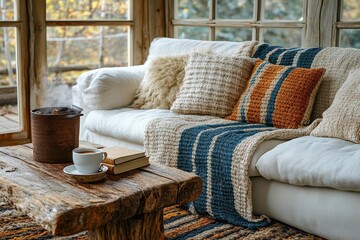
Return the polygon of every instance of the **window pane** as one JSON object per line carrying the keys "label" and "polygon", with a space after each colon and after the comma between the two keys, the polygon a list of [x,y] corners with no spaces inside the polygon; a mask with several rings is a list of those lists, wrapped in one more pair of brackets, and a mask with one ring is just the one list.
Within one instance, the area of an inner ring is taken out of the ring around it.
{"label": "window pane", "polygon": [[129,27],[109,27],[97,26],[93,27],[47,27],[47,54],[48,76],[49,81],[60,83],[74,84],[77,77],[84,71],[100,67],[121,66],[128,66],[128,35]]}
{"label": "window pane", "polygon": [[15,39],[16,28],[0,28],[0,133],[4,133],[15,132],[20,130],[19,120],[17,106],[17,71],[16,60],[17,62],[16,53],[16,37]]}
{"label": "window pane", "polygon": [[216,28],[216,40],[221,41],[245,41],[252,40],[252,29],[248,28],[237,28],[223,27],[221,27]]}
{"label": "window pane", "polygon": [[347,47],[360,48],[360,40],[359,42],[360,36],[360,29],[341,29],[340,31],[340,35],[339,46],[342,47]]}
{"label": "window pane", "polygon": [[260,30],[260,38],[264,40],[263,41],[272,45],[275,45],[287,47],[297,47],[301,46],[301,43],[302,29],[298,29],[272,28],[264,28]]}
{"label": "window pane", "polygon": [[14,0],[0,0],[0,21],[5,20],[9,21],[10,20],[15,20],[15,9]]}
{"label": "window pane", "polygon": [[209,5],[208,0],[175,0],[175,18],[182,19],[208,19],[209,17]]}
{"label": "window pane", "polygon": [[242,20],[249,19],[253,19],[253,15],[254,1],[252,0],[233,0],[229,1],[217,0],[217,9],[216,14],[217,18],[222,19],[238,19]]}
{"label": "window pane", "polygon": [[174,29],[174,34],[176,38],[185,38],[201,40],[208,40],[209,38],[209,28],[207,27],[196,27],[180,26],[176,26]]}
{"label": "window pane", "polygon": [[360,20],[360,1],[358,0],[343,0],[342,3],[342,7],[343,11],[342,14],[342,18],[341,20],[349,21]]}
{"label": "window pane", "polygon": [[90,1],[86,0],[80,1],[58,0],[46,0],[46,12],[48,20],[60,20],[77,19],[81,20],[102,19],[129,19],[129,6],[130,0],[92,0]]}
{"label": "window pane", "polygon": [[269,20],[295,20],[302,21],[303,19],[303,0],[263,0],[265,3],[264,15],[264,19]]}

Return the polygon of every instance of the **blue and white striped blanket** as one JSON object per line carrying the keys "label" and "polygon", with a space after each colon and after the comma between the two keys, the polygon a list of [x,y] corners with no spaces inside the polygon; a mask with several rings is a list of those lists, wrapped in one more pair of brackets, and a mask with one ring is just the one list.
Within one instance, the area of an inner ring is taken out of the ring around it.
{"label": "blue and white striped blanket", "polygon": [[313,127],[309,127],[302,129],[278,129],[259,124],[247,124],[206,116],[180,116],[169,118],[157,119],[150,122],[147,126],[145,133],[145,147],[151,161],[160,163],[194,173],[202,177],[203,187],[201,195],[191,204],[190,208],[201,214],[208,214],[217,219],[250,228],[254,228],[268,224],[269,220],[266,216],[256,216],[252,215],[251,182],[247,172],[253,155],[257,147],[262,141],[273,138],[282,139],[290,139],[308,134]]}
{"label": "blue and white striped blanket", "polygon": [[224,220],[239,225],[250,227],[259,227],[267,224],[266,220],[255,223],[251,223],[247,221],[236,211],[232,183],[231,175],[237,172],[232,173],[232,169],[237,169],[233,165],[233,155],[237,146],[244,140],[260,132],[276,130],[272,128],[259,124],[250,124],[235,122],[226,124],[213,124],[196,126],[183,131],[179,144],[179,150],[177,166],[178,168],[189,172],[193,172],[201,177],[203,181],[202,192],[200,196],[193,202],[193,206],[199,214],[209,214],[217,219]]}

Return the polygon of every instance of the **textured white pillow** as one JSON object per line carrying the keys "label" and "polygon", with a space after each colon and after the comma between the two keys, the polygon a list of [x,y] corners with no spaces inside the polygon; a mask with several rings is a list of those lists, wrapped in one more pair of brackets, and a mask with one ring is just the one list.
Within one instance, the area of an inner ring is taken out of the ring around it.
{"label": "textured white pillow", "polygon": [[314,136],[327,137],[333,137],[354,142],[356,143],[360,143],[360,68],[349,73],[348,77],[344,83],[340,88],[336,94],[334,100],[332,104],[323,114],[323,118],[321,122],[310,134]]}
{"label": "textured white pillow", "polygon": [[185,69],[185,77],[177,97],[171,108],[172,111],[182,114],[189,114],[210,115],[222,117],[230,114],[245,87],[246,83],[250,76],[255,60],[248,57],[232,56],[224,56],[215,54],[203,53],[192,53]]}
{"label": "textured white pillow", "polygon": [[169,109],[175,100],[176,96],[183,81],[185,73],[185,67],[189,58],[188,54],[179,56],[159,57],[154,59],[149,63],[145,73],[145,77],[141,83],[136,95],[134,102],[132,103],[130,107],[144,109],[152,109],[156,108],[165,109]]}

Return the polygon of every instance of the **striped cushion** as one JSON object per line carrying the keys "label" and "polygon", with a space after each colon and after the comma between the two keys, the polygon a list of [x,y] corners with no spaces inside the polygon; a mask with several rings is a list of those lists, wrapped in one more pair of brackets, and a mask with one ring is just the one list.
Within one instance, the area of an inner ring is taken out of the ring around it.
{"label": "striped cushion", "polygon": [[230,114],[246,85],[246,83],[250,76],[255,60],[249,57],[229,56],[224,56],[210,53],[192,53],[185,69],[185,78],[178,94],[171,108],[171,110],[177,113],[184,114],[208,115],[224,117]]}
{"label": "striped cushion", "polygon": [[315,96],[325,70],[321,68],[315,69],[309,69],[290,66],[283,66],[277,65],[258,59],[253,70],[249,81],[245,90],[236,105],[231,115],[226,118],[232,120],[238,120],[243,122],[256,123],[260,123],[281,128],[296,128],[309,122],[311,111]]}
{"label": "striped cushion", "polygon": [[254,52],[252,57],[261,59],[269,62],[275,64],[283,65],[288,66],[293,66],[305,68],[311,68],[313,61],[316,56],[323,48],[286,48],[278,46],[272,46],[268,44],[264,43],[265,44],[259,44],[255,49],[254,47]]}
{"label": "striped cushion", "polygon": [[334,98],[336,93],[345,81],[351,70],[360,69],[360,49],[350,48],[329,47],[321,48],[286,48],[278,46],[274,46],[264,43],[257,45],[254,49],[253,47],[252,57],[261,59],[275,64],[308,68],[325,68],[326,70],[315,100],[312,113],[311,120],[315,120],[317,118],[321,118],[324,111],[329,108]]}

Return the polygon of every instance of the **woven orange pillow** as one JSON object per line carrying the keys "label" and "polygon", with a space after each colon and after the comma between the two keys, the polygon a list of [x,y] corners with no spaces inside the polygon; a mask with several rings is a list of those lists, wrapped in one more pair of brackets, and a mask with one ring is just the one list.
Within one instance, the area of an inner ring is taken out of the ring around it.
{"label": "woven orange pillow", "polygon": [[225,118],[232,120],[253,123],[260,123],[281,128],[297,128],[309,123],[310,116],[315,97],[323,75],[326,69],[318,68],[311,69],[277,65],[258,59],[253,70],[245,90],[238,101],[231,115]]}

